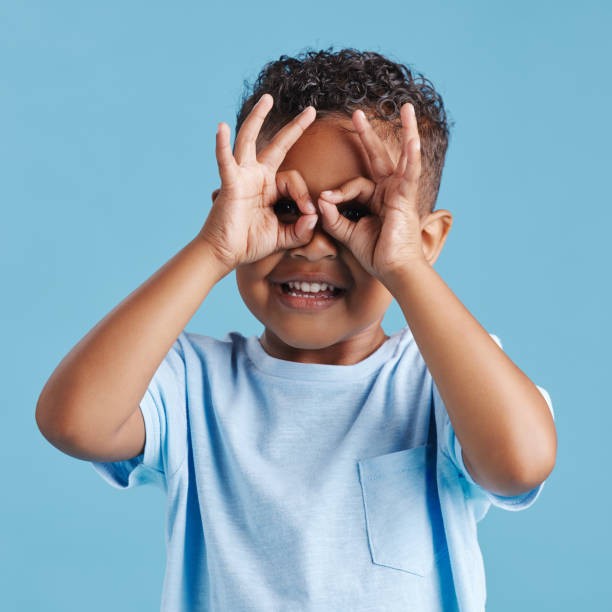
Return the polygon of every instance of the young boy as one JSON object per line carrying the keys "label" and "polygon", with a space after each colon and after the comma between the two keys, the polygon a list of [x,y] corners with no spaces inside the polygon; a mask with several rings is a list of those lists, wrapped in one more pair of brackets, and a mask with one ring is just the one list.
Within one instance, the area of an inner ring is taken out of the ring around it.
{"label": "young boy", "polygon": [[[497,338],[482,328],[432,268],[449,233],[453,217],[447,209],[433,212],[449,137],[443,102],[428,80],[376,53],[344,49],[282,58],[265,66],[239,112],[233,152],[228,124],[218,124],[216,152],[221,181],[205,224],[191,242],[95,326],[60,363],[41,392],[35,415],[42,434],[63,452],[88,461],[112,485],[121,489],[154,482],[167,492],[167,562],[161,610],[184,611],[315,611],[484,610],[486,595],[483,563],[475,527],[491,505],[517,511],[533,504],[555,463],[557,441],[550,398],[505,355]],[[260,338],[231,331],[221,340],[183,330],[214,284],[234,270],[242,300],[265,327]],[[392,298],[398,301],[408,325],[388,337],[380,325]]]}

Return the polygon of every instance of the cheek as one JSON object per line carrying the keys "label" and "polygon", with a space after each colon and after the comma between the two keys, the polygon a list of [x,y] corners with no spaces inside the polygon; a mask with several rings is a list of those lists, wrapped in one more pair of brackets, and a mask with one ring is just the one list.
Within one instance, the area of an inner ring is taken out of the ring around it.
{"label": "cheek", "polygon": [[355,322],[359,321],[363,322],[366,321],[371,322],[383,317],[393,298],[392,294],[378,281],[370,276],[368,280],[360,279],[361,282],[357,281],[353,289],[347,297],[346,306],[347,313]]}
{"label": "cheek", "polygon": [[236,276],[237,286],[241,297],[243,301],[251,311],[256,308],[258,303],[261,303],[262,295],[262,284],[260,279],[259,283],[251,274],[239,274],[237,271]]}
{"label": "cheek", "polygon": [[350,296],[350,308],[356,311],[360,310],[370,312],[375,311],[386,310],[393,300],[393,296],[380,281],[368,274],[352,255],[351,253],[343,253],[343,256],[350,270],[355,283],[353,290]]}
{"label": "cheek", "polygon": [[393,298],[392,294],[379,282],[375,280],[367,283],[357,284],[352,296],[352,302],[351,307],[353,304],[356,310],[373,314],[384,313],[389,306]]}
{"label": "cheek", "polygon": [[250,307],[266,299],[268,295],[270,287],[269,282],[266,278],[274,268],[282,255],[274,254],[256,262],[250,264],[242,265],[236,268],[236,280],[239,292],[244,302]]}

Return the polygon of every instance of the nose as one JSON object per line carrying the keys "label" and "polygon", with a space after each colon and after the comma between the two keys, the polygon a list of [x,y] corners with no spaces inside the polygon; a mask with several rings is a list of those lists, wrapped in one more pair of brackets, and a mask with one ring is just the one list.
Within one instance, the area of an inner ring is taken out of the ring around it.
{"label": "nose", "polygon": [[289,250],[290,257],[298,259],[301,258],[311,261],[316,261],[322,259],[335,259],[338,255],[337,241],[328,234],[322,228],[320,216],[314,228],[312,236],[310,241],[304,245]]}

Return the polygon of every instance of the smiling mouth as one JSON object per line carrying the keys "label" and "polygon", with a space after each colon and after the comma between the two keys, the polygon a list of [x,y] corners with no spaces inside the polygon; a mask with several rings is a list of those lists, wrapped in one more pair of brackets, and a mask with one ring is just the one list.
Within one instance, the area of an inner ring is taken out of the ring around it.
{"label": "smiling mouth", "polygon": [[319,288],[314,291],[311,289],[305,291],[291,283],[291,287],[289,283],[280,283],[283,294],[299,297],[315,299],[335,298],[346,292],[347,290],[328,286],[324,289]]}
{"label": "smiling mouth", "polygon": [[[274,289],[274,293],[278,298],[283,306],[288,309],[304,313],[314,313],[322,311],[332,307],[342,301],[348,290],[327,286],[323,291],[320,287],[307,287],[303,290],[294,283],[276,283],[272,282],[271,285]],[[313,292],[312,289],[319,289]]]}

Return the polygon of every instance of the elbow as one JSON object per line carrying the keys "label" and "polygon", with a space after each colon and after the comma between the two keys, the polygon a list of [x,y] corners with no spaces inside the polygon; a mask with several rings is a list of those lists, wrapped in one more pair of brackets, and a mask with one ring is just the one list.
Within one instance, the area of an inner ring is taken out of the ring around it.
{"label": "elbow", "polygon": [[513,476],[492,482],[490,486],[484,486],[489,490],[495,494],[507,497],[512,497],[526,493],[536,488],[548,478],[554,467],[554,460],[553,462],[540,465],[531,465],[528,470],[517,471],[513,472]]}
{"label": "elbow", "polygon": [[533,429],[531,437],[522,438],[523,447],[520,454],[521,458],[516,460],[514,464],[517,469],[513,472],[515,476],[515,483],[526,491],[532,490],[546,480],[552,472],[556,464],[557,448],[557,439],[556,430],[553,419],[547,408],[545,413],[547,417],[546,423],[539,430]]}
{"label": "elbow", "polygon": [[536,458],[532,456],[529,462],[525,463],[523,467],[515,472],[514,485],[514,489],[518,491],[515,495],[530,491],[537,487],[549,477],[553,470],[556,463],[556,436],[554,442],[548,450],[542,453]]}
{"label": "elbow", "polygon": [[541,452],[536,455],[532,452],[520,459],[516,457],[512,462],[504,461],[503,467],[499,465],[494,470],[492,464],[488,465],[489,470],[485,472],[476,469],[463,453],[464,464],[476,482],[486,489],[495,494],[507,497],[512,497],[526,493],[534,489],[544,482],[553,471],[556,459],[556,438],[555,443],[547,452]]}

